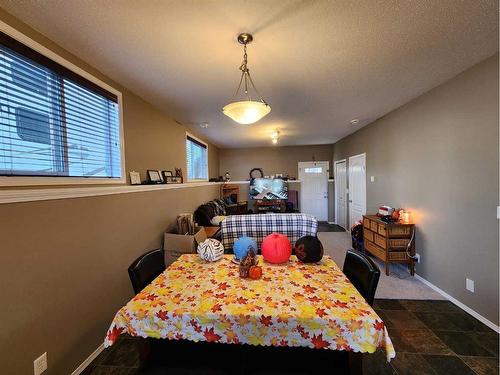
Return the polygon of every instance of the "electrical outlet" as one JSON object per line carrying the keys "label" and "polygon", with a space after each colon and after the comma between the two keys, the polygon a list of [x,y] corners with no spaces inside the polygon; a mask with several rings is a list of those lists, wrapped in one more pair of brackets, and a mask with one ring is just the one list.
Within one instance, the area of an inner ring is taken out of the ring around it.
{"label": "electrical outlet", "polygon": [[34,360],[34,375],[39,375],[46,371],[47,369],[47,354],[46,352],[41,355],[41,356]]}
{"label": "electrical outlet", "polygon": [[415,255],[415,261],[418,263],[420,263],[420,255],[421,254],[417,253]]}
{"label": "electrical outlet", "polygon": [[474,293],[475,288],[474,284],[474,280],[473,280],[466,278],[466,289],[471,292]]}

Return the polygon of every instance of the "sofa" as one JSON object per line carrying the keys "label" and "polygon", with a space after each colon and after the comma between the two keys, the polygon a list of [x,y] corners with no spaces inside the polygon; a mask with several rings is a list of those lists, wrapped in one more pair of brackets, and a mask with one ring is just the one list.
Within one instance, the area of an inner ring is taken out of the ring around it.
{"label": "sofa", "polygon": [[287,236],[293,246],[298,239],[306,235],[317,236],[318,223],[316,218],[310,215],[297,213],[286,213],[284,214],[278,213],[276,214],[255,214],[228,216],[221,224],[220,234],[222,243],[226,252],[231,252],[235,241],[242,236],[246,236],[251,237],[256,240],[259,252],[261,248],[262,240],[268,235],[274,232],[281,233]]}

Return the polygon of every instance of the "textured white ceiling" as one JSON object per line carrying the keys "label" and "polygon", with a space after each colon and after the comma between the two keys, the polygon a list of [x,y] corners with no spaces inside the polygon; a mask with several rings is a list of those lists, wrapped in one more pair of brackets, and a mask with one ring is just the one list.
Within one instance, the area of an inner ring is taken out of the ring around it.
{"label": "textured white ceiling", "polygon": [[[271,1],[219,0],[113,0],[32,0],[0,1],[0,6],[101,71],[155,105],[180,122],[187,124],[209,123],[208,129],[196,129],[219,146],[230,147],[271,145],[270,134],[276,127],[281,131],[280,145],[331,143],[347,135],[498,51],[498,1],[420,0]],[[235,124],[219,111],[232,97],[238,83],[242,49],[236,41],[237,33],[253,32],[255,40],[249,47],[249,66],[258,89],[273,108],[271,114],[256,124],[246,126]],[[358,126],[348,124],[353,117],[361,120]]]}

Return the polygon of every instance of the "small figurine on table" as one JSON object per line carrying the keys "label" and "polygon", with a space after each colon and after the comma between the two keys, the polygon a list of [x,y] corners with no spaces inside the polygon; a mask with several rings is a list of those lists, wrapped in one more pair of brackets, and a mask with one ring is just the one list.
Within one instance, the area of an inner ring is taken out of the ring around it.
{"label": "small figurine on table", "polygon": [[251,267],[256,265],[257,263],[257,258],[255,253],[253,249],[250,249],[245,257],[241,260],[239,268],[240,277],[245,278],[249,277],[249,272]]}

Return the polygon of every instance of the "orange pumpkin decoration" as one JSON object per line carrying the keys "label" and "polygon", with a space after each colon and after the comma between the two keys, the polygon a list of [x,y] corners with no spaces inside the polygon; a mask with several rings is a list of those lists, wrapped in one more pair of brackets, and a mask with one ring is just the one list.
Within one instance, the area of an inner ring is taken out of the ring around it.
{"label": "orange pumpkin decoration", "polygon": [[262,275],[262,268],[259,266],[251,266],[249,270],[249,277],[252,279],[259,279]]}

